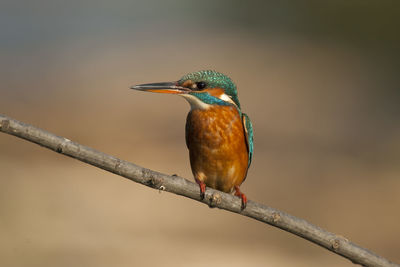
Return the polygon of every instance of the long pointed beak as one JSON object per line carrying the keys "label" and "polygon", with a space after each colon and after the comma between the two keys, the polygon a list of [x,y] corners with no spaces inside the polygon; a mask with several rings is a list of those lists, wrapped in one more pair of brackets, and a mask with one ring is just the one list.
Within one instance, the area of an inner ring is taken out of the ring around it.
{"label": "long pointed beak", "polygon": [[159,93],[180,94],[184,94],[190,92],[191,90],[185,87],[180,86],[175,82],[163,82],[159,83],[152,83],[136,85],[129,88],[142,91],[154,92]]}

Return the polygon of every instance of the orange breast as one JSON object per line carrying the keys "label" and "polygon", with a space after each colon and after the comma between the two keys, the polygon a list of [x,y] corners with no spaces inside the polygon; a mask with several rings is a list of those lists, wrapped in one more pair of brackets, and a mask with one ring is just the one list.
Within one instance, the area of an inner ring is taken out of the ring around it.
{"label": "orange breast", "polygon": [[204,110],[200,109],[194,109],[188,115],[186,125],[186,140],[189,150],[191,167],[195,177],[210,187],[226,192],[231,192],[234,186],[239,186],[246,177],[248,165],[248,154],[242,121],[239,113],[234,106],[215,106]]}

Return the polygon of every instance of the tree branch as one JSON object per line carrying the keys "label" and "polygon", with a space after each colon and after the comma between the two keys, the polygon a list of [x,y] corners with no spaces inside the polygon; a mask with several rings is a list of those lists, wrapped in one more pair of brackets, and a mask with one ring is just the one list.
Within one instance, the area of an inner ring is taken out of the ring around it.
{"label": "tree branch", "polygon": [[133,181],[155,189],[174,193],[203,203],[212,207],[216,207],[246,216],[279,228],[306,239],[350,260],[354,263],[369,266],[400,266],[353,243],[341,236],[326,231],[302,219],[300,219],[281,211],[249,200],[247,206],[244,210],[241,210],[241,203],[240,199],[229,194],[225,193],[209,188],[206,191],[205,198],[201,201],[198,185],[178,176],[172,176],[150,170],[95,150],[71,141],[30,125],[26,124],[0,114],[0,131],[29,141],[57,152],[71,157],[129,179]]}

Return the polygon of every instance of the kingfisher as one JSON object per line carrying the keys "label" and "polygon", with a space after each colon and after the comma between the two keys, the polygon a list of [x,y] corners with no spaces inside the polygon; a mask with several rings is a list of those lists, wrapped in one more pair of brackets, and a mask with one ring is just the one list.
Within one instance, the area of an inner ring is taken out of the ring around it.
{"label": "kingfisher", "polygon": [[186,144],[189,151],[191,169],[195,180],[200,188],[200,197],[204,200],[206,186],[228,193],[235,191],[235,196],[241,197],[241,209],[245,209],[247,202],[247,196],[240,191],[240,186],[246,178],[253,156],[253,131],[252,124],[248,116],[242,112],[235,83],[226,75],[212,70],[204,70],[186,74],[177,81],[143,84],[132,86],[131,89],[150,92],[180,95],[189,102],[191,109],[187,116],[185,131]]}

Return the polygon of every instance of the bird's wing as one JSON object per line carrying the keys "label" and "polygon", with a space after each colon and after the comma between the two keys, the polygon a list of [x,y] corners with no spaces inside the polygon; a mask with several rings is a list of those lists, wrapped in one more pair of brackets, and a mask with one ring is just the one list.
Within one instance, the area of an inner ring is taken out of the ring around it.
{"label": "bird's wing", "polygon": [[247,149],[249,154],[248,167],[248,168],[250,167],[253,155],[253,129],[252,124],[249,117],[244,113],[242,113],[242,117],[243,125],[245,132]]}
{"label": "bird's wing", "polygon": [[191,111],[190,111],[187,116],[186,120],[185,129],[185,139],[187,148],[189,149],[189,133],[191,117]]}

